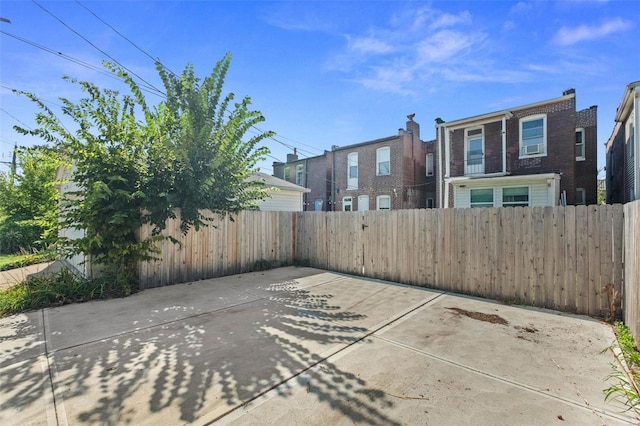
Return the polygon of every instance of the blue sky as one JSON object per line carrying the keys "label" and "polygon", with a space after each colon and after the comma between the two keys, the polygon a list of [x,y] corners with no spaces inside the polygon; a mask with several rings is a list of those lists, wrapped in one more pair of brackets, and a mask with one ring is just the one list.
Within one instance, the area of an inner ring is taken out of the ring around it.
{"label": "blue sky", "polygon": [[[34,92],[56,109],[57,97],[80,98],[78,87],[62,81],[62,74],[94,82],[104,87],[122,88],[120,83],[88,65],[99,68],[107,54],[152,84],[161,87],[152,59],[102,22],[100,18],[174,72],[181,72],[187,63],[192,63],[198,76],[206,76],[227,51],[234,55],[225,88],[239,96],[250,95],[254,107],[268,119],[259,127],[275,131],[278,136],[265,142],[273,154],[260,166],[263,172],[270,173],[273,160],[284,160],[291,147],[297,147],[302,157],[317,155],[334,145],[347,145],[392,135],[405,125],[406,115],[414,112],[420,125],[423,141],[435,138],[434,119],[440,117],[448,121],[557,97],[566,89],[576,88],[578,110],[598,105],[598,166],[604,166],[604,144],[612,131],[614,114],[627,84],[640,78],[640,1],[474,1],[425,2],[417,1],[187,1],[183,2],[159,1],[1,1],[0,16],[12,22],[0,22],[0,161],[9,161],[13,144],[31,145],[43,142],[20,136],[11,127],[17,123],[34,127],[35,108],[25,99],[15,96],[8,88]],[[162,100],[150,92],[147,98],[152,104]]]}

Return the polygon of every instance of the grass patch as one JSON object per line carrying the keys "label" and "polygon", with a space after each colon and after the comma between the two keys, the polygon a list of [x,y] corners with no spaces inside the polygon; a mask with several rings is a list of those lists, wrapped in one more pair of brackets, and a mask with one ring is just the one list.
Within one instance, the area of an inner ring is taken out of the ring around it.
{"label": "grass patch", "polygon": [[56,254],[54,250],[41,251],[41,252],[17,254],[10,254],[0,255],[0,271],[3,271],[27,266],[44,262],[55,260]]}
{"label": "grass patch", "polygon": [[115,279],[106,277],[92,280],[81,277],[67,269],[63,269],[57,273],[46,276],[40,276],[32,277],[6,290],[0,291],[0,316],[12,315],[19,312],[92,300],[129,296],[136,289],[127,282],[119,282]]}
{"label": "grass patch", "polygon": [[[606,401],[611,400],[618,400],[626,406],[628,411],[633,411],[637,419],[640,419],[640,390],[637,384],[640,380],[640,355],[634,339],[629,328],[621,322],[614,322],[614,330],[617,337],[617,342],[626,365],[618,358],[618,365],[613,365],[613,373],[610,374],[607,379],[613,379],[617,382],[604,390]],[[613,346],[606,349],[613,350]]]}

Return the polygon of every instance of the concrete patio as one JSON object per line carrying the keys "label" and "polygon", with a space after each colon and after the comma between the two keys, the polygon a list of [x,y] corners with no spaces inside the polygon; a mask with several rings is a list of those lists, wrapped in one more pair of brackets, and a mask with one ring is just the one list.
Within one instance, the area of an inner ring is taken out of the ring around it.
{"label": "concrete patio", "polygon": [[614,425],[636,423],[618,402],[604,403],[603,390],[614,359],[610,351],[601,352],[615,340],[611,327],[594,319],[535,309],[307,268],[290,267],[147,290],[128,298],[51,308],[0,319],[0,425],[133,424],[319,424],[485,424],[489,425],[538,424]]}

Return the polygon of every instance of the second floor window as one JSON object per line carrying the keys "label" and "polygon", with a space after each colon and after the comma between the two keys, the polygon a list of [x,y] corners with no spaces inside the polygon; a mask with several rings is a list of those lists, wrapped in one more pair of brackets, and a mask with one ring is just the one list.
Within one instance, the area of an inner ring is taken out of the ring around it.
{"label": "second floor window", "polygon": [[585,160],[585,133],[584,129],[580,128],[576,130],[576,160],[581,161],[581,160]]}
{"label": "second floor window", "polygon": [[430,153],[426,155],[426,176],[433,176],[434,174],[434,155]]}
{"label": "second floor window", "polygon": [[483,127],[478,128],[465,129],[465,144],[466,148],[465,169],[465,174],[480,174],[484,173],[483,142]]}
{"label": "second floor window", "polygon": [[290,181],[290,168],[288,167],[287,166],[284,170],[284,180],[289,181]]}
{"label": "second floor window", "polygon": [[390,147],[385,147],[377,149],[376,154],[377,172],[377,176],[381,176],[390,175]]}
{"label": "second floor window", "polygon": [[302,186],[303,184],[303,165],[297,165],[296,168],[296,184]]}
{"label": "second floor window", "polygon": [[358,189],[358,152],[353,153],[349,153],[347,157],[347,189]]}
{"label": "second floor window", "polygon": [[547,138],[546,137],[546,115],[535,115],[537,116],[526,117],[520,120],[520,157],[535,156],[546,155]]}

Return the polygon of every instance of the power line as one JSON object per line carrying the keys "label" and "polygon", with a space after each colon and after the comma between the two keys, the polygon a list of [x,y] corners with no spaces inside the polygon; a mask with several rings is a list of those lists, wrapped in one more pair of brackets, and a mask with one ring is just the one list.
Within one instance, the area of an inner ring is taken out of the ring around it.
{"label": "power line", "polygon": [[4,112],[6,114],[12,118],[16,121],[24,126],[30,130],[34,130],[32,128],[14,116],[7,111],[3,108],[0,107],[0,111]]}
{"label": "power line", "polygon": [[[322,153],[325,150],[321,150],[316,147],[306,144],[303,143],[287,137],[282,135],[278,134],[281,138],[290,140],[298,145],[306,146]],[[259,127],[253,126],[255,129],[261,132],[264,132],[264,130],[257,128]],[[314,154],[308,151],[305,151],[310,153],[315,156],[317,154]],[[283,144],[283,145],[285,144],[279,141],[277,141]],[[287,146],[289,145],[284,145]]]}
{"label": "power line", "polygon": [[159,59],[153,57],[147,52],[140,47],[134,42],[128,38],[111,25],[101,18],[94,12],[86,6],[82,4],[79,0],[76,0],[76,3],[82,7],[97,19],[116,33],[153,61],[155,63],[159,63],[167,70],[172,74],[177,75],[162,63],[161,63]]}
{"label": "power line", "polygon": [[132,75],[136,77],[153,89],[164,96],[167,95],[159,89],[154,86],[136,73],[125,66],[118,61],[113,57],[103,50],[98,47],[85,37],[51,12],[47,9],[41,5],[35,0],[32,0],[35,4],[75,34],[97,50],[109,58]]}
{"label": "power line", "polygon": [[[124,81],[123,79],[113,73],[105,71],[104,67],[99,67],[65,54],[57,50],[45,46],[19,36],[7,32],[3,30],[0,30],[1,33],[51,54],[79,65],[119,81]],[[140,85],[141,90],[160,96],[155,88],[148,86],[145,83]]]}

